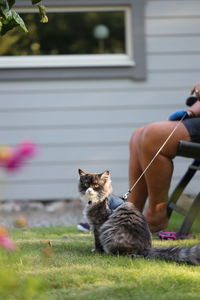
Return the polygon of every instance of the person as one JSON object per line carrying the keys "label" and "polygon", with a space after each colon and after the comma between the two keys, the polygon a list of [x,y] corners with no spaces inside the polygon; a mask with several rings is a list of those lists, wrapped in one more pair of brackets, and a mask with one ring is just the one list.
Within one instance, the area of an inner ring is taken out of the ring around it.
{"label": "person", "polygon": [[[168,225],[167,210],[168,195],[173,171],[173,158],[176,156],[178,144],[180,140],[200,142],[200,83],[198,83],[191,89],[191,95],[195,95],[198,101],[197,101],[186,111],[184,110],[178,111],[172,114],[167,121],[152,123],[141,128],[139,128],[132,134],[129,145],[129,151],[130,155],[129,160],[129,186],[131,188],[168,137],[179,121],[178,126],[171,137],[137,184],[129,195],[128,200],[131,202],[143,213],[147,220],[151,232],[158,232],[165,229]],[[181,123],[180,120],[185,114],[186,116]],[[147,204],[146,201],[148,196]]]}
{"label": "person", "polygon": [[[167,121],[152,123],[137,129],[131,136],[129,144],[129,187],[131,188],[141,175],[144,170],[176,126],[178,126],[171,137],[148,169],[138,182],[129,195],[128,200],[131,202],[143,213],[147,220],[151,232],[158,232],[165,229],[168,225],[167,210],[168,194],[173,172],[173,159],[176,155],[179,141],[182,140],[189,141],[200,142],[200,83],[198,83],[191,89],[191,95],[196,95],[197,101],[187,110],[180,110],[172,114]],[[89,231],[90,229],[88,223],[82,223],[78,224],[77,229],[84,231]],[[185,115],[184,119],[180,123],[180,119]],[[148,199],[146,204],[147,197]]]}

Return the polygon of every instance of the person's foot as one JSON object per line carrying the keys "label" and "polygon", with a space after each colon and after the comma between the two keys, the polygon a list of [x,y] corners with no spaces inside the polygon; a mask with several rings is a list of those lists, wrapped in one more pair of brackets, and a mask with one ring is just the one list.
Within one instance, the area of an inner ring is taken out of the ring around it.
{"label": "person's foot", "polygon": [[146,219],[149,226],[151,232],[153,233],[158,232],[167,228],[168,224],[168,220],[166,207],[166,203],[158,203],[155,208],[152,209],[148,208],[144,213],[144,215]]}
{"label": "person's foot", "polygon": [[151,223],[147,220],[149,228],[151,232],[152,233],[156,233],[158,232],[166,229],[168,225],[168,222],[157,224],[155,224]]}
{"label": "person's foot", "polygon": [[84,232],[90,232],[90,225],[89,224],[85,222],[82,222],[77,225],[77,229]]}

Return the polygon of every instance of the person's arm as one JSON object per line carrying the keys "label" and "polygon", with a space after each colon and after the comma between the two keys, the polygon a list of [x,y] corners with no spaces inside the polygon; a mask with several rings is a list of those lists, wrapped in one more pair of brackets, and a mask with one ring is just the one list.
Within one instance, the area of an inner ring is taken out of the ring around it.
{"label": "person's arm", "polygon": [[191,117],[200,117],[200,101],[196,101],[188,110],[191,114]]}
{"label": "person's arm", "polygon": [[191,95],[195,94],[194,95],[197,99],[197,100],[193,105],[192,104],[188,110],[180,110],[175,112],[170,115],[168,119],[171,121],[180,120],[183,118],[200,117],[200,83],[197,83],[191,90]]}
{"label": "person's arm", "polygon": [[191,95],[193,95],[193,94],[197,97],[198,101],[195,102],[195,103],[187,110],[191,112],[191,117],[199,117],[200,115],[200,83],[197,83],[191,90]]}
{"label": "person's arm", "polygon": [[198,99],[199,101],[200,99],[200,82],[196,84],[195,84],[193,88],[191,90],[191,95],[195,94],[195,95]]}

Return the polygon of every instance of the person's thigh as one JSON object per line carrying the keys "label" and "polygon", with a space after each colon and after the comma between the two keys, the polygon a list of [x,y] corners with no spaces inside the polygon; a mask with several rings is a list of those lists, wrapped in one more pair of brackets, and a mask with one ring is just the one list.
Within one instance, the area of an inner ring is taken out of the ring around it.
{"label": "person's thigh", "polygon": [[183,140],[190,141],[191,139],[188,131],[182,122],[176,121],[165,121],[163,122],[158,122],[147,125],[143,131],[142,142],[141,147],[142,147],[141,151],[154,152],[155,154],[165,142],[168,138],[174,129],[177,125],[178,123],[178,126],[167,142],[165,146],[163,148],[160,153],[170,158],[174,158],[176,156],[178,144],[180,140]]}

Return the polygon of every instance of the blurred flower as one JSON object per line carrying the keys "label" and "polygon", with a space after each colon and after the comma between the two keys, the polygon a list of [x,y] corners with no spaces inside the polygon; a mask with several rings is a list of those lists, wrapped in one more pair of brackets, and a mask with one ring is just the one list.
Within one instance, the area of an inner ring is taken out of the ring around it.
{"label": "blurred flower", "polygon": [[15,226],[18,227],[24,227],[28,226],[28,222],[26,217],[24,216],[21,216],[17,217],[14,223]]}
{"label": "blurred flower", "polygon": [[27,159],[33,157],[36,153],[36,146],[33,142],[29,141],[26,141],[22,143],[15,149],[11,149],[10,147],[6,146],[1,146],[0,149],[0,166],[5,169],[9,171],[12,171],[17,169],[20,167],[25,163]]}
{"label": "blurred flower", "polygon": [[1,246],[7,250],[12,251],[16,250],[15,244],[14,244],[8,236],[8,232],[5,227],[1,226],[0,227],[0,246]]}
{"label": "blurred flower", "polygon": [[[52,242],[48,240],[40,240],[41,250],[41,254],[43,258],[52,258],[54,254],[54,252],[52,248]],[[48,245],[49,247],[46,246]]]}
{"label": "blurred flower", "polygon": [[12,153],[12,151],[10,147],[5,145],[1,146],[0,147],[0,160],[3,164],[3,162],[6,163],[10,160]]}
{"label": "blurred flower", "polygon": [[52,246],[52,242],[50,241],[48,241],[48,244],[51,248]]}
{"label": "blurred flower", "polygon": [[43,246],[46,246],[48,244],[49,247],[52,247],[52,242],[48,240],[49,241],[45,240],[40,240],[40,244]]}
{"label": "blurred flower", "polygon": [[50,248],[43,248],[42,250],[42,254],[44,258],[52,258],[53,254],[54,256],[54,251]]}

